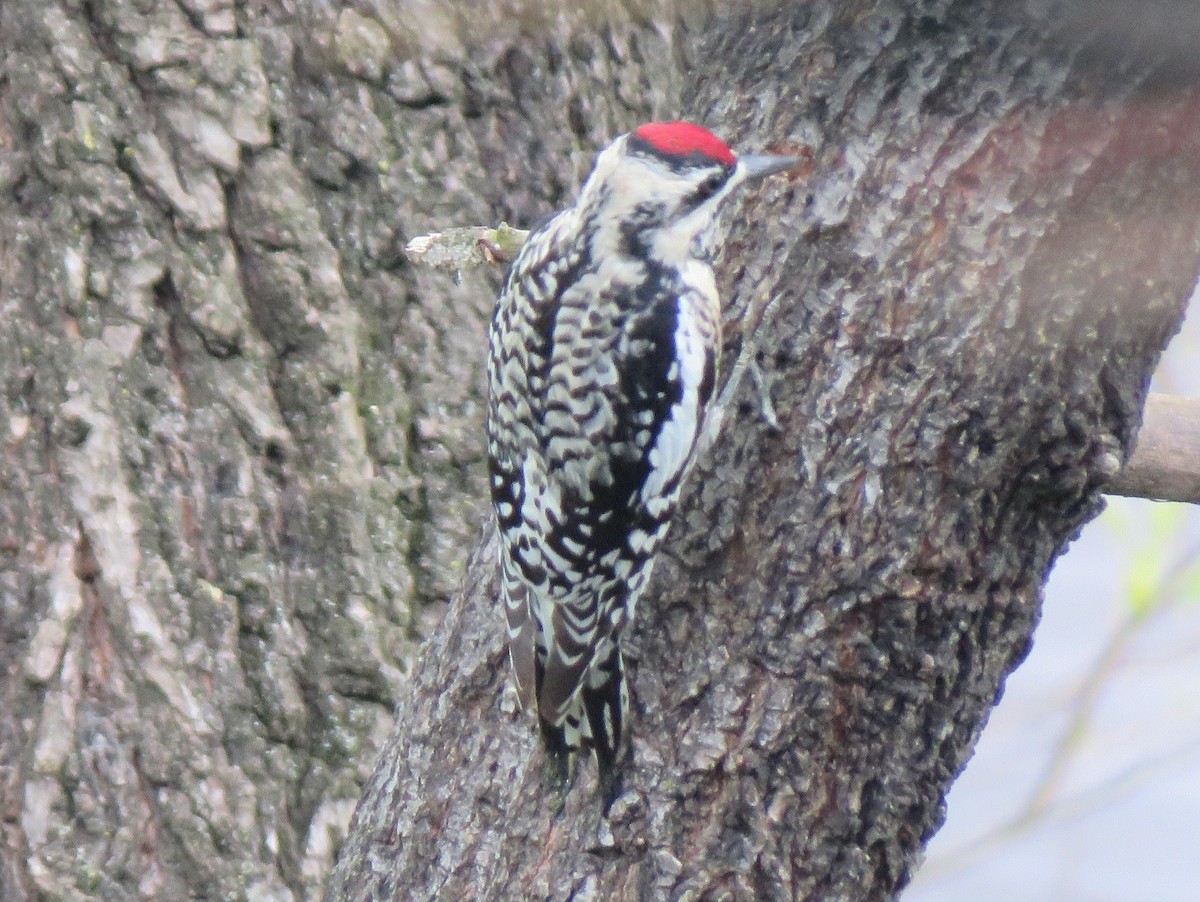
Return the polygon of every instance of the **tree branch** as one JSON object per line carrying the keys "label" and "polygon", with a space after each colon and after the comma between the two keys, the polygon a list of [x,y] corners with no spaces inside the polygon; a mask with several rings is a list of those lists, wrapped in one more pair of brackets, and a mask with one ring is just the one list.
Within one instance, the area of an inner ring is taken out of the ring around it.
{"label": "tree branch", "polygon": [[1150,394],[1147,399],[1135,449],[1125,465],[1107,488],[1109,494],[1200,504],[1200,399],[1162,394]]}

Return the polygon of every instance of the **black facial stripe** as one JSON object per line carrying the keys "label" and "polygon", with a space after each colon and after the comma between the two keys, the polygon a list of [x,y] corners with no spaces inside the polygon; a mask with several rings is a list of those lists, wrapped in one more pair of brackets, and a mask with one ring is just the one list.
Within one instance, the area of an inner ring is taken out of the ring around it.
{"label": "black facial stripe", "polygon": [[692,193],[685,199],[685,203],[688,208],[693,208],[707,201],[721,190],[727,183],[731,170],[718,172],[701,182]]}

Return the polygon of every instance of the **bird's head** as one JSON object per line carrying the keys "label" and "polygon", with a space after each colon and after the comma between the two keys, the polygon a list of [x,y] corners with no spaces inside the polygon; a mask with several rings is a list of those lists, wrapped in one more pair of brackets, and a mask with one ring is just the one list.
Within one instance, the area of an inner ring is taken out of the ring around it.
{"label": "bird's head", "polygon": [[705,253],[715,217],[723,201],[742,183],[790,168],[800,162],[798,157],[770,155],[735,155],[725,143],[704,128],[687,122],[651,122],[617,139],[597,156],[596,164],[581,193],[578,207],[581,214],[603,228],[609,224],[620,231],[623,249],[652,244],[659,257],[682,259]]}

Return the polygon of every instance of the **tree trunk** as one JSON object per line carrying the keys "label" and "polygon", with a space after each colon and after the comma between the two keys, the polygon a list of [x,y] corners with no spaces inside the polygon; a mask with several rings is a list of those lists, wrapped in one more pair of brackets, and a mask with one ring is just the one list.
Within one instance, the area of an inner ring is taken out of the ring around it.
{"label": "tree trunk", "polygon": [[607,27],[596,12],[514,19],[467,4],[235,3],[228,0],[2,0],[0,13],[0,499],[0,898],[316,898],[357,799],[383,744],[418,640],[441,615],[478,533],[485,500],[481,413],[483,339],[499,276],[468,275],[459,287],[439,273],[413,271],[401,252],[409,238],[448,223],[529,219],[563,202],[599,144],[630,123],[676,109],[674,63],[653,23]]}
{"label": "tree trunk", "polygon": [[585,766],[560,813],[529,716],[514,711],[494,599],[493,545],[485,544],[469,565],[466,584],[419,661],[380,766],[366,787],[327,899],[890,899],[906,884],[943,815],[943,804],[1010,672],[1028,650],[1047,570],[1080,526],[1100,509],[1100,492],[1132,448],[1148,377],[1197,277],[1200,245],[1200,89],[1180,56],[1151,52],[1164,33],[1115,33],[1085,5],[945,2],[838,3],[831,0],[744,12],[709,24],[685,50],[697,77],[684,111],[749,149],[813,148],[810,178],[769,183],[747,198],[730,225],[720,278],[735,325],[727,358],[744,366],[717,445],[699,466],[630,637],[635,653],[633,743],[622,792],[605,815]]}
{"label": "tree trunk", "polygon": [[[567,13],[532,1],[500,11],[447,2],[235,4],[230,0],[4,0],[0,5],[0,699],[0,898],[314,898],[363,781],[368,787],[330,897],[633,898],[658,896],[884,898],[905,880],[1003,680],[1027,647],[1044,573],[1132,444],[1146,376],[1177,320],[1200,259],[1200,109],[1184,9],[1162,34],[1112,34],[1091,2],[1086,18],[1057,3],[811,1],[708,22],[694,4],[594,2]],[[407,239],[442,226],[508,219],[523,225],[563,203],[604,141],[642,120],[685,113],[749,150],[812,146],[811,179],[765,186],[733,216],[721,282],[732,312],[727,361],[746,364],[720,439],[698,471],[629,642],[636,652],[634,743],[624,794],[603,819],[582,775],[558,818],[529,720],[511,710],[486,544],[410,678],[415,641],[441,612],[476,536],[484,497],[480,413],[483,331],[497,277],[414,271],[400,253]]]}

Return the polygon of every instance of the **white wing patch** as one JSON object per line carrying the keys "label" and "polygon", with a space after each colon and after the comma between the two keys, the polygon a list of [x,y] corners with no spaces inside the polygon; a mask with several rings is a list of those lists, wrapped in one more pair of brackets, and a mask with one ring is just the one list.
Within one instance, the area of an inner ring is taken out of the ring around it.
{"label": "white wing patch", "polygon": [[696,315],[696,299],[690,292],[681,297],[675,333],[676,361],[671,368],[678,368],[677,376],[682,388],[680,400],[672,406],[668,418],[663,422],[649,456],[650,472],[641,493],[650,514],[657,516],[670,506],[680,478],[690,459],[697,437],[702,414],[699,392],[709,366],[712,350],[707,342],[709,338]]}

